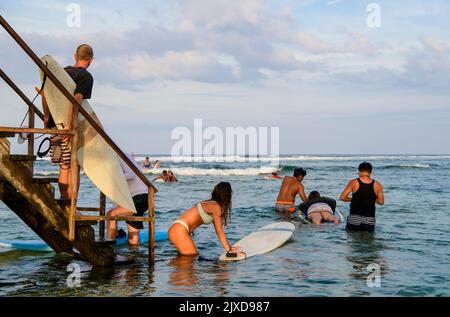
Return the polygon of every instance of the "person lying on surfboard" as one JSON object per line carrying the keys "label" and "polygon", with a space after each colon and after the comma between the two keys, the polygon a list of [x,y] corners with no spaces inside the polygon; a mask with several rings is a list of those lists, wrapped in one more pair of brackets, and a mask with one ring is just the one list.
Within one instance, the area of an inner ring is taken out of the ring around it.
{"label": "person lying on surfboard", "polygon": [[230,183],[226,182],[222,182],[216,185],[211,195],[211,199],[198,203],[189,209],[177,220],[170,227],[168,233],[169,240],[176,248],[181,255],[198,255],[197,248],[190,235],[201,225],[213,224],[219,240],[227,253],[231,256],[236,255],[241,256],[245,255],[238,252],[238,248],[231,247],[224,232],[224,228],[230,219],[231,213],[231,207],[232,189]]}
{"label": "person lying on surfboard", "polygon": [[300,204],[299,209],[305,218],[310,219],[314,225],[319,225],[323,222],[334,222],[335,224],[339,224],[340,220],[336,217],[334,215],[336,208],[336,200],[326,197],[322,197],[318,191],[312,191],[309,195],[306,203]]}
{"label": "person lying on surfboard", "polygon": [[271,176],[267,176],[264,178],[269,179],[283,179],[283,177],[278,175],[278,173],[277,172],[273,172],[272,171]]}
{"label": "person lying on surfboard", "polygon": [[[74,93],[75,99],[81,104],[84,99],[90,99],[91,97],[94,79],[92,75],[87,70],[94,58],[93,50],[88,44],[81,44],[77,49],[74,55],[75,61],[75,66],[66,66],[65,70],[75,82],[76,86]],[[59,191],[60,189],[61,200],[69,200],[71,195],[69,188],[70,172],[71,168],[70,163],[71,156],[70,149],[70,136],[65,136],[62,140],[62,160],[60,163],[60,169],[58,181]],[[49,110],[45,97],[44,91],[36,87],[35,86],[36,91],[41,95],[44,114],[44,128],[54,129],[59,128],[66,130],[72,130],[72,126],[73,106],[69,110],[68,124],[66,127],[61,123],[55,122]],[[80,167],[78,163],[72,168],[76,168],[78,181],[75,186],[76,186],[75,191],[78,195],[79,182],[80,178]],[[56,135],[51,138],[52,139],[62,138],[60,136]]]}
{"label": "person lying on surfboard", "polygon": [[[116,216],[135,216],[142,217],[148,209],[148,188],[131,169],[126,163],[120,160],[120,163],[129,187],[132,198],[137,212],[136,214],[120,206],[118,206],[107,212],[107,216],[111,217]],[[139,245],[139,231],[144,228],[142,222],[133,222],[127,221],[128,237],[128,242],[130,246],[135,246]],[[117,225],[117,221],[107,221],[107,240],[115,240],[118,236]],[[126,153],[126,155],[135,166],[139,168],[139,166],[132,156]]]}
{"label": "person lying on surfboard", "polygon": [[294,213],[296,209],[295,203],[295,199],[298,194],[303,202],[307,202],[307,199],[302,182],[306,175],[306,171],[301,168],[296,168],[293,173],[293,177],[288,176],[284,177],[275,206],[275,211],[283,213]]}

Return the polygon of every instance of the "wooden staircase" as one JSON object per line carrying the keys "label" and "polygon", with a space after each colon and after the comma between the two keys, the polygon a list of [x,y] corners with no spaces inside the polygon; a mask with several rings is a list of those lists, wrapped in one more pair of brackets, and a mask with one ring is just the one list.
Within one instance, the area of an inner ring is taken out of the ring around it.
{"label": "wooden staircase", "polygon": [[33,178],[33,171],[32,162],[35,158],[28,155],[20,156],[10,154],[10,143],[6,138],[0,136],[0,199],[15,213],[43,240],[56,252],[78,253],[81,258],[95,266],[112,266],[115,262],[115,256],[110,242],[96,241],[94,229],[91,227],[92,223],[76,222],[76,240],[72,242],[69,239],[69,223],[70,205],[59,204],[55,198],[55,190],[52,183],[55,179],[45,179]]}

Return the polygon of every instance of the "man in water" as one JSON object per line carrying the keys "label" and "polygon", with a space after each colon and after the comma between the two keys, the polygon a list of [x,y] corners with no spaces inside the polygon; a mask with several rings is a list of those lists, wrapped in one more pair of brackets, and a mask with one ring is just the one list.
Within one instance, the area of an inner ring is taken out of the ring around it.
{"label": "man in water", "polygon": [[156,181],[160,179],[164,180],[164,182],[168,182],[169,180],[169,175],[167,170],[163,170],[162,174],[155,178],[153,181]]}
{"label": "man in water", "polygon": [[306,197],[303,184],[301,183],[306,175],[306,171],[302,168],[298,168],[294,170],[293,177],[288,176],[284,177],[275,206],[275,210],[279,212],[286,213],[294,213],[296,209],[295,204],[295,200],[297,193],[303,202],[307,202],[307,197]]}
{"label": "man in water", "polygon": [[312,224],[319,225],[323,222],[334,222],[335,224],[339,224],[339,219],[336,217],[334,215],[336,208],[336,200],[326,197],[322,197],[318,191],[312,191],[309,195],[306,203],[302,203],[299,207],[300,211],[304,217],[312,221]]}
{"label": "man in water", "polygon": [[170,182],[178,182],[177,178],[176,177],[172,171],[170,169],[168,172],[168,177],[169,175],[168,180]]}
{"label": "man in water", "polygon": [[[74,96],[78,103],[81,105],[84,99],[90,99],[91,97],[94,79],[92,75],[87,70],[94,58],[93,50],[88,44],[81,44],[77,49],[74,55],[75,62],[75,66],[68,66],[64,69],[74,81],[76,85]],[[62,138],[62,161],[60,165],[60,170],[58,182],[62,201],[70,199],[71,190],[69,189],[70,179],[70,171],[72,167],[76,169],[77,180],[75,184],[74,183],[76,195],[78,195],[80,168],[80,167],[77,161],[74,167],[70,165],[71,154],[70,151],[71,146],[70,136]],[[45,98],[44,91],[40,91],[38,87],[36,90],[41,93],[44,113],[44,128],[60,128],[64,130],[72,130],[73,128],[72,124],[73,106],[69,108],[68,124],[66,127],[61,123],[56,123],[52,117]]]}
{"label": "man in water", "polygon": [[[384,197],[383,188],[381,184],[371,178],[372,172],[372,166],[369,162],[364,162],[359,165],[359,178],[350,181],[340,196],[340,199],[345,202],[350,202],[350,213],[347,219],[346,229],[348,230],[373,232],[375,227],[376,220],[375,219],[376,204],[384,205]],[[351,193],[353,197],[349,197]]]}

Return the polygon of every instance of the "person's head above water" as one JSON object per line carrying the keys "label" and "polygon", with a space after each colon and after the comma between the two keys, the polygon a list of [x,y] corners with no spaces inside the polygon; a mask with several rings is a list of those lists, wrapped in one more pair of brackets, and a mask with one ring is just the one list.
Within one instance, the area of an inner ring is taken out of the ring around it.
{"label": "person's head above water", "polygon": [[319,192],[317,191],[313,191],[309,194],[308,199],[308,200],[312,200],[317,199],[321,197]]}
{"label": "person's head above water", "polygon": [[359,175],[361,176],[365,175],[366,176],[370,176],[372,173],[373,168],[371,164],[368,162],[364,162],[360,164],[358,169],[359,171]]}
{"label": "person's head above water", "polygon": [[167,170],[163,170],[162,174],[163,172],[163,175],[167,175],[168,174]]}
{"label": "person's head above water", "polygon": [[85,69],[89,67],[94,57],[94,55],[92,47],[86,44],[81,44],[77,49],[74,55],[74,57],[76,62],[76,66],[85,68]]}
{"label": "person's head above water", "polygon": [[306,176],[307,172],[302,168],[297,168],[294,170],[293,177],[299,179],[301,181]]}
{"label": "person's head above water", "polygon": [[222,210],[221,218],[222,220],[222,226],[226,226],[231,219],[232,193],[232,189],[230,183],[226,182],[222,182],[217,184],[214,189],[211,195],[211,200],[217,202],[220,206]]}
{"label": "person's head above water", "polygon": [[272,176],[278,176],[278,173],[276,172],[272,172]]}

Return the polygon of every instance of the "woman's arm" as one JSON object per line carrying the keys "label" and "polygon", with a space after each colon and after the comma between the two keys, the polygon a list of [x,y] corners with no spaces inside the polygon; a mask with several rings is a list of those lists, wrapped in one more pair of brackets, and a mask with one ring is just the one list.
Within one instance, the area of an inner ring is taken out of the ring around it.
{"label": "woman's arm", "polygon": [[214,209],[213,215],[214,223],[214,227],[219,240],[223,246],[226,251],[228,252],[231,250],[231,246],[229,244],[222,225],[221,214],[221,209],[219,205],[213,207]]}

